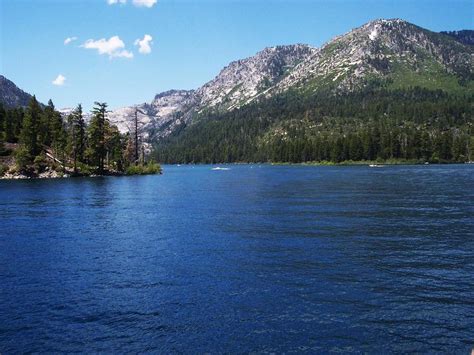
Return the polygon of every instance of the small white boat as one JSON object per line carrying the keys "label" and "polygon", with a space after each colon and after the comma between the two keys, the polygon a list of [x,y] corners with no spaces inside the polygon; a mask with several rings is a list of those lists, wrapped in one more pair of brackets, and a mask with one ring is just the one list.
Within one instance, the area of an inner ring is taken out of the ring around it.
{"label": "small white boat", "polygon": [[377,168],[384,167],[384,165],[374,164],[370,164],[369,167],[376,167]]}
{"label": "small white boat", "polygon": [[215,167],[211,169],[215,171],[220,171],[220,170],[224,171],[229,170],[231,169],[229,168]]}

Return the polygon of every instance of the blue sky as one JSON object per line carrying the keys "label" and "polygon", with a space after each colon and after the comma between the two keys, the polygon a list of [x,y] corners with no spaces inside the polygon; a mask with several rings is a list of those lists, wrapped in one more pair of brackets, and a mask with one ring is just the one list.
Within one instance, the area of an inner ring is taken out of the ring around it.
{"label": "blue sky", "polygon": [[[112,108],[150,101],[155,94],[170,89],[195,89],[214,77],[230,61],[250,56],[268,46],[283,44],[304,43],[319,46],[337,35],[344,33],[373,19],[398,17],[435,31],[474,28],[474,1],[399,0],[360,1],[354,0],[159,0],[154,4],[155,0],[0,0],[1,73],[26,91],[36,95],[43,103],[52,98],[57,107],[71,107],[81,102],[88,110],[95,101],[107,101]],[[65,45],[65,38],[78,38]],[[142,39],[142,46],[133,44]]]}

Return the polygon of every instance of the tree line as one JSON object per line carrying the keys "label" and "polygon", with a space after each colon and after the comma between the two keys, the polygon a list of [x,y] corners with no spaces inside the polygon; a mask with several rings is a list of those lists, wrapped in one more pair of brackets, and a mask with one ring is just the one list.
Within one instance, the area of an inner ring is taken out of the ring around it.
{"label": "tree line", "polygon": [[[137,160],[139,143],[134,141],[130,132],[126,134],[121,134],[116,126],[110,123],[107,117],[107,104],[102,102],[95,102],[90,121],[86,123],[82,107],[80,103],[65,119],[55,108],[51,100],[44,108],[33,96],[26,108],[5,109],[0,103],[0,155],[14,154],[17,166],[20,171],[40,171],[51,165],[65,172],[67,166],[76,174],[99,174],[120,173],[128,171],[135,173],[158,172],[159,166],[152,164],[146,166],[144,157]],[[5,143],[17,143],[13,152],[5,148]],[[145,168],[135,168],[139,165]],[[138,133],[134,135],[138,140]]]}
{"label": "tree line", "polygon": [[266,162],[306,162],[381,161],[396,160],[424,162],[465,162],[474,159],[473,94],[453,95],[440,90],[430,90],[417,87],[408,89],[392,90],[370,87],[362,91],[343,95],[322,92],[312,95],[303,95],[299,92],[292,92],[229,112],[222,113],[216,112],[204,118],[197,119],[157,145],[155,151],[156,158],[160,161],[170,163]]}

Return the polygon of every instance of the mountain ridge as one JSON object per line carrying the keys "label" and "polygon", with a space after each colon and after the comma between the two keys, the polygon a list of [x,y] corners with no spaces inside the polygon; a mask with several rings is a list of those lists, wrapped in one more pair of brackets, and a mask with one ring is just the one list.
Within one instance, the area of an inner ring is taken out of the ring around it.
{"label": "mountain ridge", "polygon": [[[149,104],[136,105],[146,112],[147,137],[151,141],[159,140],[172,134],[175,130],[213,113],[238,109],[256,100],[269,98],[289,90],[297,90],[307,95],[320,90],[330,90],[341,93],[360,89],[369,82],[376,80],[385,82],[392,87],[419,86],[435,89],[464,91],[466,83],[472,83],[474,49],[461,43],[454,37],[430,31],[401,19],[376,19],[334,38],[317,48],[302,44],[268,47],[250,57],[234,61],[225,67],[211,80],[195,90],[186,91],[187,95],[175,95],[180,90],[173,90],[155,95],[155,99]],[[111,116],[113,121],[124,120],[123,113],[130,115],[133,110],[129,108],[115,111]],[[156,98],[160,100],[161,111],[153,109]]]}
{"label": "mountain ridge", "polygon": [[2,75],[0,75],[0,102],[7,108],[26,107],[32,97],[32,95],[26,92],[21,89],[13,82]]}

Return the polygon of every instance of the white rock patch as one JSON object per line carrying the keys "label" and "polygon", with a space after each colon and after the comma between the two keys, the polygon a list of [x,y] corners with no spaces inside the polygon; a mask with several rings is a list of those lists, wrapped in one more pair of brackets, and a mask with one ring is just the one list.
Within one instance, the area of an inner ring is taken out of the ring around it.
{"label": "white rock patch", "polygon": [[369,39],[373,41],[374,40],[378,37],[378,31],[377,27],[374,27],[374,28],[370,34],[369,35]]}

